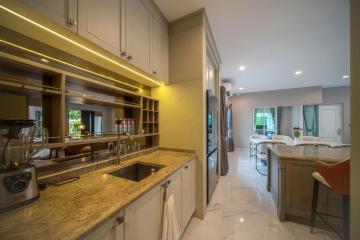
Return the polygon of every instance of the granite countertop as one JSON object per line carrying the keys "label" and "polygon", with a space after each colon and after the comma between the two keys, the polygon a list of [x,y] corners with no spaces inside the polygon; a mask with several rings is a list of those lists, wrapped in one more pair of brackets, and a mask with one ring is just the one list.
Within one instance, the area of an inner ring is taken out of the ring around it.
{"label": "granite countertop", "polygon": [[279,145],[269,145],[268,148],[281,158],[286,159],[292,159],[312,161],[321,161],[329,163],[335,163],[350,158],[350,147],[336,148],[332,148],[325,146],[311,146],[313,145],[305,146],[301,146]]}
{"label": "granite countertop", "polygon": [[[51,186],[40,192],[40,198],[32,203],[16,209],[0,214],[0,235],[2,240],[9,239],[76,239],[80,237],[117,213],[126,206],[138,198],[153,187],[194,158],[194,153],[165,150],[157,150],[157,151],[138,157],[128,160],[119,165],[107,167],[81,176],[79,180],[60,186]],[[142,162],[165,165],[162,169],[140,182],[136,182],[106,174],[109,171],[130,164],[134,162]]]}

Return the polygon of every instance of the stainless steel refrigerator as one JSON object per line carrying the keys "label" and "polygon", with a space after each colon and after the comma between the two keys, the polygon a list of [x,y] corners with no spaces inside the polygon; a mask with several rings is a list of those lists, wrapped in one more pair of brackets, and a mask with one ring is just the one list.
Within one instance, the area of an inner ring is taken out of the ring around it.
{"label": "stainless steel refrigerator", "polygon": [[207,203],[209,203],[218,183],[218,173],[217,175],[218,167],[218,118],[217,120],[218,112],[218,102],[216,97],[211,90],[207,90],[206,95],[207,101],[206,105],[207,109],[206,113],[207,129]]}

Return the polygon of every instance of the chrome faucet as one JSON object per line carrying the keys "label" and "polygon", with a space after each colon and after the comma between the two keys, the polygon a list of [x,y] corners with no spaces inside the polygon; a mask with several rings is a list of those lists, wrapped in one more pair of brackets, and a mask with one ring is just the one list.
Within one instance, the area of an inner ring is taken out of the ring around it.
{"label": "chrome faucet", "polygon": [[[120,164],[121,163],[121,159],[125,157],[128,153],[138,151],[139,149],[139,145],[129,133],[124,133],[126,134],[118,134],[117,138],[116,149],[116,153],[117,159],[116,164]],[[127,136],[128,141],[121,141],[121,136],[123,136],[123,135]]]}

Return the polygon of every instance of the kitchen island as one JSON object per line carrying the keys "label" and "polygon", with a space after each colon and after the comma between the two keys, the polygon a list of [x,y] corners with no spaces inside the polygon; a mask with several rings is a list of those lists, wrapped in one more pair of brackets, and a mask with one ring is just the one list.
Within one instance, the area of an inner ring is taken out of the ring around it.
{"label": "kitchen island", "polygon": [[[350,158],[350,147],[336,148],[331,148],[324,146],[314,146],[312,145],[306,146],[272,145],[268,147],[268,163],[267,190],[270,192],[276,207],[279,220],[284,221],[288,220],[306,224],[309,224],[313,186],[313,174],[316,161],[322,161],[328,163],[336,163],[344,160]],[[318,205],[318,211],[331,215],[342,217],[342,196],[320,185]]]}

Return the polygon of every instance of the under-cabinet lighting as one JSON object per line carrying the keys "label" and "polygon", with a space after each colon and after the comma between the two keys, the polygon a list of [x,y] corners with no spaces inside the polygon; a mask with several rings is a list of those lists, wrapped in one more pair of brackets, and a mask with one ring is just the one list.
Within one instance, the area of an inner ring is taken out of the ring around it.
{"label": "under-cabinet lighting", "polygon": [[130,68],[110,58],[105,56],[98,52],[79,43],[55,31],[41,24],[10,9],[0,4],[0,8],[24,20],[48,32],[66,41],[83,49],[90,53],[91,53],[101,58],[133,73],[160,86],[163,84],[149,77]]}
{"label": "under-cabinet lighting", "polygon": [[341,79],[347,79],[351,77],[349,75],[345,75],[341,77],[343,78]]}
{"label": "under-cabinet lighting", "polygon": [[49,63],[50,61],[44,58],[41,58],[40,61],[45,63]]}
{"label": "under-cabinet lighting", "polygon": [[241,91],[245,89],[242,87],[239,88],[240,92]]}
{"label": "under-cabinet lighting", "polygon": [[138,87],[121,81],[114,78],[109,77],[92,71],[64,61],[59,59],[55,58],[49,56],[35,51],[21,46],[4,40],[0,39],[0,42],[19,49],[26,51],[30,53],[35,54],[43,58],[49,59],[55,62],[56,62],[69,66],[88,73],[92,74],[96,76],[110,80],[114,82],[117,82],[123,85],[139,90],[141,90],[142,89]]}

